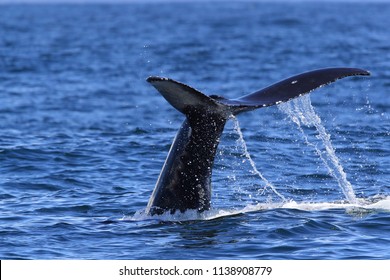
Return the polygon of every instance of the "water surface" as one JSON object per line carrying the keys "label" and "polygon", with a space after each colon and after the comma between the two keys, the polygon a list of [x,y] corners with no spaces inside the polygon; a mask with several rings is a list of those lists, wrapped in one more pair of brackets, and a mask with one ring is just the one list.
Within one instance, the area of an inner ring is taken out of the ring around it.
{"label": "water surface", "polygon": [[[389,4],[294,4],[246,3],[150,4],[119,5],[0,5],[0,258],[5,259],[390,259],[390,202],[389,150],[390,60]],[[330,138],[331,144],[357,199],[357,203],[351,203],[312,145],[307,145],[305,138],[322,150],[315,127],[304,127],[304,135],[288,115],[275,106],[240,115],[238,119],[242,134],[238,133],[233,121],[229,122],[223,135],[214,170],[212,210],[201,215],[188,213],[149,219],[143,213],[174,136],[183,119],[145,80],[150,75],[166,76],[189,84],[208,94],[218,94],[232,98],[250,93],[288,76],[313,69],[339,66],[358,67],[370,70],[371,78],[347,78],[313,92],[311,102]]]}

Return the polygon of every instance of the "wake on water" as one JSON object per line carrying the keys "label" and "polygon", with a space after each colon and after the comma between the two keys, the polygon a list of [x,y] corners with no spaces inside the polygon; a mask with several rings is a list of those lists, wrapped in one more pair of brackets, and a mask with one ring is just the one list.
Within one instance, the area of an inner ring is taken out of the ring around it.
{"label": "wake on water", "polygon": [[[195,210],[188,210],[183,213],[177,212],[174,214],[167,213],[157,216],[149,216],[145,214],[144,210],[138,211],[132,216],[123,218],[123,220],[137,221],[150,219],[162,221],[180,221],[203,220],[211,220],[228,216],[233,216],[246,213],[253,212],[276,209],[294,209],[306,211],[317,211],[333,209],[344,209],[348,212],[359,213],[364,213],[368,211],[390,211],[390,196],[377,196],[369,198],[356,198],[352,184],[347,180],[347,176],[337,156],[331,142],[330,137],[322,123],[320,118],[316,113],[311,103],[309,94],[285,103],[278,105],[279,110],[286,114],[290,120],[296,124],[298,129],[302,134],[306,144],[314,149],[316,153],[321,159],[331,176],[336,180],[347,201],[325,202],[297,202],[288,199],[278,192],[275,186],[268,180],[263,175],[257,168],[255,163],[251,157],[246,144],[237,118],[233,116],[234,128],[239,137],[237,143],[243,151],[243,154],[250,164],[254,173],[259,177],[265,186],[259,193],[264,193],[266,189],[270,189],[282,202],[277,202],[250,204],[236,209],[222,209],[214,208],[201,213]],[[314,127],[317,132],[316,141],[311,141],[305,132],[304,127]]]}
{"label": "wake on water", "polygon": [[222,209],[214,208],[201,213],[195,210],[188,210],[184,213],[178,212],[171,214],[168,212],[161,215],[149,216],[145,214],[144,210],[138,211],[132,216],[123,217],[122,220],[129,221],[138,221],[153,220],[167,222],[178,222],[202,220],[212,220],[225,217],[229,217],[247,213],[281,209],[292,209],[304,211],[321,211],[333,209],[343,209],[347,212],[355,215],[362,214],[369,212],[390,212],[390,196],[379,196],[359,200],[361,204],[354,204],[342,202],[296,202],[292,200],[281,203],[259,203],[235,209]]}

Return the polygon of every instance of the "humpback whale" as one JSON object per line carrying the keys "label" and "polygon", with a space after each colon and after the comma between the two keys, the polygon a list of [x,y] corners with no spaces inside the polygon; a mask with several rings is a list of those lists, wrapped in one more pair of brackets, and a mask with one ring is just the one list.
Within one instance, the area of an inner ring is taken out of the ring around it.
{"label": "humpback whale", "polygon": [[370,75],[368,71],[356,68],[326,68],[307,72],[293,76],[260,90],[236,99],[227,99],[221,96],[213,95],[208,96],[189,86],[168,78],[153,76],[146,79],[172,106],[185,115],[185,119],[175,137],[152,194],[150,198],[145,211],[147,215],[159,215],[167,212],[173,214],[177,211],[184,212],[191,209],[201,212],[210,209],[211,193],[211,183],[212,169],[218,145],[225,125],[228,119],[240,113],[282,103],[311,92],[315,89],[349,76]]}

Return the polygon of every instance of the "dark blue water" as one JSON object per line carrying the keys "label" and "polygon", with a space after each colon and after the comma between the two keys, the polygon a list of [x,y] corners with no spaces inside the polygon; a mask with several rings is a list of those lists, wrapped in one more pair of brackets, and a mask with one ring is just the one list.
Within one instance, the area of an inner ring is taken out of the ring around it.
{"label": "dark blue water", "polygon": [[[0,258],[5,259],[344,259],[390,259],[390,128],[389,119],[390,97],[390,4],[282,4],[256,3],[176,4],[88,5],[0,5]],[[208,94],[219,94],[231,98],[250,93],[288,76],[313,69],[333,66],[361,67],[372,72],[369,78],[347,78],[313,92],[311,101],[329,135],[341,165],[358,199],[358,203],[348,202],[336,179],[332,177],[314,148],[325,150],[314,127],[303,127],[304,133],[277,107],[266,108],[239,116],[240,127],[247,146],[248,155],[232,121],[226,126],[214,168],[212,210],[200,216],[190,213],[149,219],[143,213],[173,138],[183,119],[145,80],[150,75],[167,76],[191,85]],[[258,173],[263,176],[284,199],[277,195]],[[252,167],[248,153],[258,169]],[[306,145],[305,136],[313,145]]]}

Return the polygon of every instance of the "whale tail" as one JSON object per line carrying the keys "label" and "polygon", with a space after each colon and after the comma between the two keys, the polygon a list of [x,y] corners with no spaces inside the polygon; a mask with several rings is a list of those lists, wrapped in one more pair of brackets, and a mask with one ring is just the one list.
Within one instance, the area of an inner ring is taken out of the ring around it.
{"label": "whale tail", "polygon": [[350,76],[365,75],[371,75],[368,71],[356,68],[327,68],[307,72],[293,76],[260,90],[236,99],[227,99],[221,96],[212,95],[208,96],[189,86],[171,79],[151,76],[146,80],[153,85],[173,107],[187,116],[195,109],[212,113],[219,114],[227,119],[231,114],[236,115],[242,112],[253,110],[259,108],[276,105],[311,92],[315,89],[331,83],[339,79]]}
{"label": "whale tail", "polygon": [[167,78],[155,77],[150,77],[146,80],[153,85],[173,107],[187,116],[174,140],[146,209],[146,213],[150,215],[161,214],[167,211],[173,213],[178,210],[183,212],[189,209],[194,209],[200,212],[210,209],[212,168],[218,144],[226,122],[231,116],[244,112],[285,102],[302,95],[322,86],[344,77],[358,75],[370,75],[366,70],[348,68],[330,68],[304,73],[284,80],[254,93],[235,99],[228,99],[214,95],[208,96],[195,89],[176,81]]}

